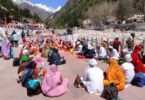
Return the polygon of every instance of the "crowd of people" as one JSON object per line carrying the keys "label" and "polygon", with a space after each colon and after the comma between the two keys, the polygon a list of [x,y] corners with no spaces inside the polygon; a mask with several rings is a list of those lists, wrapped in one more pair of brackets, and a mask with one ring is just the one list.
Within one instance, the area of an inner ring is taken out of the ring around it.
{"label": "crowd of people", "polygon": [[[102,41],[102,43],[96,45],[95,49],[92,44],[84,39],[79,39],[75,42],[69,41],[64,40],[55,35],[54,30],[50,36],[46,38],[38,34],[36,41],[32,40],[27,40],[23,30],[21,36],[24,44],[18,44],[19,39],[17,34],[14,30],[10,39],[7,33],[5,37],[0,36],[0,48],[1,54],[5,59],[14,58],[13,66],[19,66],[18,71],[18,77],[17,81],[23,85],[27,90],[28,95],[33,95],[37,94],[42,93],[47,96],[52,97],[61,96],[67,92],[69,82],[68,79],[62,77],[58,69],[59,65],[67,63],[65,58],[59,54],[59,50],[64,50],[66,54],[71,56],[75,56],[80,59],[84,59],[89,58],[90,60],[88,66],[85,71],[84,75],[78,75],[77,78],[78,82],[75,83],[75,87],[79,87],[81,86],[87,90],[91,94],[102,93],[104,89],[104,86],[114,83],[118,91],[124,90],[126,86],[129,86],[134,78],[138,73],[145,73],[144,57],[143,48],[142,44],[135,45],[134,39],[136,34],[131,34],[131,35],[126,42],[128,48],[124,49],[122,48],[122,44],[118,38],[114,39],[114,41],[108,43],[107,41]],[[98,65],[98,60],[102,60],[106,61],[109,65],[106,71],[103,71]],[[15,57],[14,54],[13,46],[17,47],[21,47],[21,51],[19,57]],[[49,63],[49,68],[45,65],[45,61],[42,60],[42,57],[46,58]]]}

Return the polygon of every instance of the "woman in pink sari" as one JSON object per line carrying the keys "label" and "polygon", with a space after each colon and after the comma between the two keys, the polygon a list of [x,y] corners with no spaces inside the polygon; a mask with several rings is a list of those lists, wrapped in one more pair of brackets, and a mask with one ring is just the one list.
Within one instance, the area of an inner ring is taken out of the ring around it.
{"label": "woman in pink sari", "polygon": [[67,92],[68,84],[68,79],[63,79],[61,76],[60,72],[58,70],[56,65],[51,65],[49,69],[45,75],[41,88],[43,93],[44,94],[49,97],[55,97],[60,96],[66,93]]}

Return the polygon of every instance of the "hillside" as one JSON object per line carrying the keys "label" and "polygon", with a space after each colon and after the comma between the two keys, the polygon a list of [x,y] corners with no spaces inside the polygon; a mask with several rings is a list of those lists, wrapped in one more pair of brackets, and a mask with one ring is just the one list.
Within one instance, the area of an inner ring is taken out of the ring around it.
{"label": "hillside", "polygon": [[[121,20],[125,19],[126,18],[130,15],[136,13],[141,12],[143,11],[139,11],[143,9],[141,8],[144,7],[145,6],[145,0],[68,0],[68,1],[64,7],[58,12],[54,14],[54,15],[50,17],[45,21],[48,26],[59,28],[67,27],[80,26],[81,26],[82,22],[86,19],[90,19],[92,20],[94,25],[100,24],[101,23],[105,23],[107,16],[112,16],[116,17]],[[142,7],[140,8],[137,7]],[[143,4],[144,4],[143,6],[142,5]]]}
{"label": "hillside", "polygon": [[30,9],[28,10],[32,13],[30,14],[36,14],[43,20],[44,20],[52,14],[52,12],[51,11],[47,11],[41,8],[31,4],[27,2],[24,2],[18,5],[18,7],[22,9]]}
{"label": "hillside", "polygon": [[0,20],[5,20],[6,17],[7,22],[9,22],[13,19],[17,21],[23,21],[24,18],[31,19],[35,21],[35,22],[39,22],[40,20],[40,19],[37,14],[32,15],[28,9],[19,9],[16,5],[15,6],[11,0],[0,0]]}

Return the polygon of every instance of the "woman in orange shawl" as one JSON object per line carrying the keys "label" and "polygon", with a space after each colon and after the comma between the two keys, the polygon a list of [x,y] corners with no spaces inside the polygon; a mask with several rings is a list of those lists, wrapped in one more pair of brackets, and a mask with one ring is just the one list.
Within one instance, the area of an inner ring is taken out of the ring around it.
{"label": "woman in orange shawl", "polygon": [[145,73],[145,67],[139,56],[139,53],[141,53],[142,47],[140,45],[136,45],[134,50],[132,54],[133,61],[132,62],[135,67],[135,71],[136,73],[141,72]]}
{"label": "woman in orange shawl", "polygon": [[118,91],[120,91],[124,89],[125,87],[125,76],[123,72],[123,71],[119,65],[117,60],[113,59],[110,59],[109,64],[109,66],[106,73],[106,77],[104,81],[104,85],[109,85],[111,83],[115,83],[117,87]]}
{"label": "woman in orange shawl", "polygon": [[34,48],[34,56],[36,56],[39,52],[39,47],[36,45]]}

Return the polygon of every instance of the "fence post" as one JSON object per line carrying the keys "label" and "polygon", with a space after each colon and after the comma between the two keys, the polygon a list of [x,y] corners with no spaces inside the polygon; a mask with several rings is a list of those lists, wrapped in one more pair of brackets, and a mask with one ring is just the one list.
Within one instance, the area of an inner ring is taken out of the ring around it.
{"label": "fence post", "polygon": [[102,43],[103,39],[101,36],[101,42],[99,43]]}
{"label": "fence post", "polygon": [[145,38],[143,41],[143,53],[145,56]]}
{"label": "fence post", "polygon": [[97,37],[96,38],[96,42],[95,46],[97,46],[98,42]]}
{"label": "fence post", "polygon": [[91,37],[91,44],[93,47],[93,37]]}

